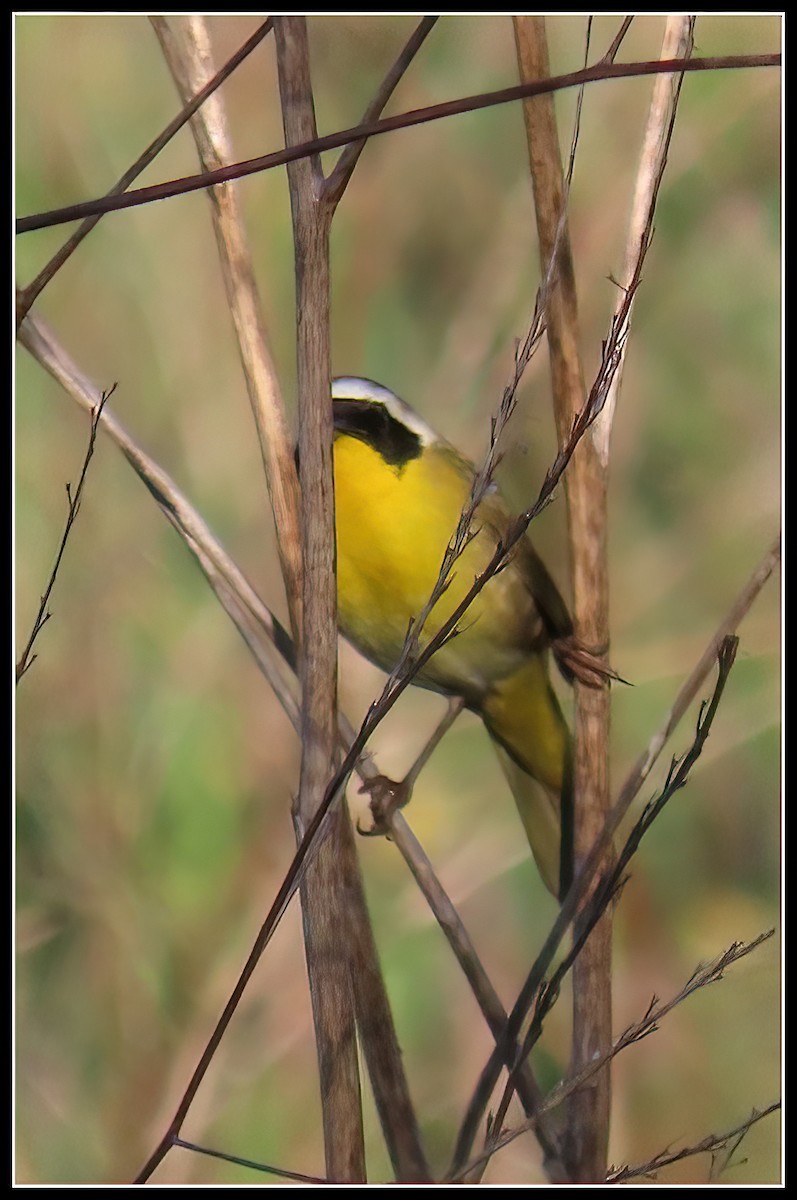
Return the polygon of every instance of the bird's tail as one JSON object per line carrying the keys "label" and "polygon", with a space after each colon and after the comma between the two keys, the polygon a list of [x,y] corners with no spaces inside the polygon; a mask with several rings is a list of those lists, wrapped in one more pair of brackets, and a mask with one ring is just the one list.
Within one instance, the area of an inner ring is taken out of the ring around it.
{"label": "bird's tail", "polygon": [[545,884],[561,900],[572,882],[573,862],[573,792],[571,739],[567,725],[549,679],[546,656],[536,655],[518,671],[493,688],[484,701],[480,711],[510,785],[533,854]]}

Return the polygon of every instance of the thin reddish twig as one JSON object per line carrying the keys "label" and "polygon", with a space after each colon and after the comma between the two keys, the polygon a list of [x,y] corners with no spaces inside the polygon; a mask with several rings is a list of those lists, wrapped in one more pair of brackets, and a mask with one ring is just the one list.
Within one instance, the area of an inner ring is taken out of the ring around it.
{"label": "thin reddish twig", "polygon": [[73,496],[70,483],[65,484],[68,503],[68,514],[54,564],[44,592],[40,599],[40,605],[30,635],[23,651],[16,665],[16,681],[17,685],[38,656],[32,653],[33,646],[44,625],[51,617],[47,608],[71,531],[77,516],[88,468],[94,452],[98,428],[104,406],[116,387],[115,382],[110,389],[103,392],[98,404],[92,413],[89,441],[76,489]]}
{"label": "thin reddish twig", "polygon": [[267,170],[366,138],[456,115],[597,81],[685,71],[689,72],[781,66],[781,54],[774,53],[757,55],[733,55],[684,60],[657,60],[619,64],[602,62],[591,67],[543,80],[449,101],[370,122],[214,171],[137,189],[118,196],[95,199],[19,218],[16,222],[16,233],[25,233],[93,215],[132,207],[201,189],[216,184]]}

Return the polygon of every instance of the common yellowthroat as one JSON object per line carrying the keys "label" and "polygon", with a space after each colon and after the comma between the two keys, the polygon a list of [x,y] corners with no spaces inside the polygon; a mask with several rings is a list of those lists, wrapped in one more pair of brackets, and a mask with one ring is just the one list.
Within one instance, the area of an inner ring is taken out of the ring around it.
{"label": "common yellowthroat", "polygon": [[[448,544],[470,494],[475,467],[429,427],[412,408],[387,388],[365,378],[339,377],[332,382],[339,622],[342,633],[359,651],[386,672],[394,668],[404,644],[410,620],[417,617],[431,595]],[[509,565],[485,584],[460,623],[459,632],[433,655],[413,682],[465,702],[466,706],[480,715],[497,750],[543,880],[555,896],[563,897],[572,876],[572,774],[570,734],[548,674],[550,644],[572,636],[572,621],[557,586],[526,536],[515,547]],[[434,607],[421,633],[421,646],[435,634],[488,563],[511,523],[510,511],[494,483],[474,514],[474,536],[454,566],[448,587]]]}

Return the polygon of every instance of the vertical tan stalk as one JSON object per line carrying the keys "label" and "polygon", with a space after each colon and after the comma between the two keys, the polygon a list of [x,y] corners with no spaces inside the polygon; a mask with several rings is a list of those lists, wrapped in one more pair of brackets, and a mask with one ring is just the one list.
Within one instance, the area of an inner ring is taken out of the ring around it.
{"label": "vertical tan stalk", "polygon": [[[288,172],[295,244],[300,475],[302,498],[303,626],[300,666],[302,690],[302,755],[299,793],[293,817],[301,835],[322,797],[333,768],[336,742],[336,692],[337,658],[334,505],[331,450],[333,429],[330,392],[329,309],[329,209],[318,201],[322,176],[316,156],[291,163]],[[329,831],[302,885],[303,923],[320,1074],[327,1177],[333,1181],[365,1181],[364,1143],[347,918],[343,878],[345,812],[340,805],[331,816]],[[295,16],[275,18],[279,81],[286,146],[316,137],[305,18]]]}
{"label": "vertical tan stalk", "polygon": [[[608,651],[608,582],[606,540],[607,477],[589,432],[578,445],[566,477],[574,617],[577,636],[590,648]],[[607,687],[593,688],[575,683],[575,793],[576,797],[575,850],[577,868],[602,829],[609,806],[608,744],[609,700]],[[572,257],[566,225],[559,238],[555,280],[548,306],[548,335],[555,414],[560,444],[565,440],[586,394],[578,344],[578,313]],[[571,1072],[576,1073],[611,1043],[611,917],[607,913],[591,935],[574,967],[573,1039]],[[534,194],[541,262],[544,271],[553,252],[564,201],[564,183],[552,95],[548,94],[523,102]],[[606,1177],[611,1093],[608,1065],[572,1098],[568,1113],[566,1156],[572,1182],[595,1182]],[[525,82],[550,76],[545,23],[543,17],[514,17],[515,34],[521,80]]]}
{"label": "vertical tan stalk", "polygon": [[[671,117],[678,100],[682,76],[661,74],[654,77],[651,100],[637,174],[629,221],[623,272],[618,281],[622,288],[628,288],[633,280],[642,247],[648,240],[657,193],[665,167],[671,132]],[[627,344],[627,337],[622,343],[620,360],[603,409],[596,421],[593,435],[602,464],[608,466],[611,432],[616,405],[622,385]],[[695,16],[672,14],[667,17],[660,59],[690,58],[693,50]],[[629,328],[633,306],[628,315]]]}
{"label": "vertical tan stalk", "polygon": [[[235,185],[225,184],[209,190],[221,264],[268,478],[294,635],[301,627],[301,550],[298,484],[279,387],[266,342],[249,248]],[[341,821],[338,869],[345,882],[347,926],[355,958],[353,977],[358,1026],[371,1079],[374,1096],[397,1180],[404,1182],[426,1181],[429,1175],[410,1098],[372,932],[350,824],[347,819]],[[184,97],[190,96],[213,70],[209,36],[204,18],[191,15],[180,23],[182,38],[175,35],[164,18],[151,18],[170,66]],[[208,169],[232,160],[222,101],[215,96],[193,116],[192,126],[203,168]],[[379,112],[435,21],[423,19],[381,86],[369,111]],[[330,220],[358,157],[352,154],[336,173],[337,186],[316,199]]]}
{"label": "vertical tan stalk", "polygon": [[[208,189],[214,229],[228,303],[233,320],[247,388],[255,422],[277,534],[277,543],[294,639],[299,640],[301,625],[301,544],[299,528],[299,490],[293,458],[293,449],[277,374],[268,343],[241,209],[239,189],[231,182]],[[215,74],[208,28],[204,17],[193,15],[182,19],[183,37],[174,33],[165,17],[150,18],[185,105]],[[203,171],[215,170],[234,160],[221,95],[214,93],[191,119],[191,127]]]}

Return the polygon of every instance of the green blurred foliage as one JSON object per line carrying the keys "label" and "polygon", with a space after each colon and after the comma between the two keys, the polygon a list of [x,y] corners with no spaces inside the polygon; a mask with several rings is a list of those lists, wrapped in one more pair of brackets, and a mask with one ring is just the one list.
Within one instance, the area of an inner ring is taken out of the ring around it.
{"label": "green blurred foliage", "polygon": [[[17,1178],[31,1183],[129,1181],[164,1129],[292,855],[289,799],[296,786],[298,749],[289,724],[184,549],[114,448],[101,438],[33,667],[19,688],[16,718]],[[635,319],[614,438],[611,495],[612,663],[634,686],[613,691],[613,779],[619,785],[777,529],[780,511],[780,91],[776,70],[688,76]],[[372,375],[404,395],[453,441],[476,457],[532,306],[539,270],[521,110],[508,105],[380,138],[367,147],[335,220],[333,247],[333,371]],[[98,386],[119,382],[111,408],[187,493],[278,615],[286,615],[262,475],[204,196],[195,194],[106,217],[47,289],[36,309]],[[743,623],[739,660],[703,759],[644,844],[617,912],[615,1029],[639,1018],[652,996],[676,993],[699,962],[779,922],[780,583],[772,580]],[[134,16],[16,16],[16,204],[20,215],[104,193],[176,111],[177,98],[147,19]],[[634,1162],[732,1125],[779,1093],[779,952],[772,942],[668,1017],[659,1031],[616,1061],[611,1159]],[[476,720],[465,716],[436,754],[408,811],[506,1004],[510,1004],[556,910],[529,865],[510,798]],[[184,1135],[215,1147],[310,1173],[323,1171],[314,1053],[298,916],[292,908],[259,968],[189,1119]],[[433,1163],[440,1169],[491,1040],[452,957],[392,846],[372,839],[359,848],[410,1082]],[[611,307],[651,82],[627,79],[587,90],[571,207],[586,369],[594,372]],[[87,420],[22,350],[16,373],[16,632],[23,646],[64,524],[64,482],[77,479],[88,436]],[[416,18],[319,16],[309,20],[320,132],[354,125]],[[517,65],[508,17],[449,17],[440,20],[389,106],[392,112],[514,83]],[[240,182],[272,348],[289,404],[294,397],[293,256],[285,174],[278,170]],[[530,368],[503,469],[508,493],[520,504],[535,496],[555,447],[544,350]],[[223,88],[238,159],[282,144],[272,40],[266,41]],[[379,730],[373,746],[382,769],[397,775],[409,765],[441,708],[437,697],[413,693]],[[779,50],[778,17],[704,16],[696,24],[699,54]],[[778,1120],[756,1126],[723,1181],[770,1182],[779,1179]],[[253,1182],[253,1173],[174,1151],[155,1177],[162,1182]],[[380,686],[378,672],[341,647],[341,703],[356,721]],[[567,1068],[567,997],[551,1014],[537,1067],[548,1086]],[[553,72],[575,69],[583,59],[584,19],[549,19]],[[542,1179],[537,1147],[523,1138],[492,1162],[488,1182]],[[27,284],[66,236],[60,228],[17,239],[17,281]],[[539,520],[534,537],[560,580],[567,580],[562,499]],[[140,182],[179,177],[197,169],[190,133],[183,131]],[[662,18],[636,18],[620,57],[657,57]],[[256,27],[253,16],[210,19],[218,63]],[[388,1178],[389,1168],[371,1105],[366,1114],[371,1178]],[[670,1182],[706,1180],[710,1165],[694,1158],[665,1173]],[[618,18],[595,20],[593,56],[610,44]],[[568,146],[575,96],[557,95],[563,146]],[[670,746],[683,751],[694,727],[696,705]]]}

